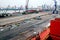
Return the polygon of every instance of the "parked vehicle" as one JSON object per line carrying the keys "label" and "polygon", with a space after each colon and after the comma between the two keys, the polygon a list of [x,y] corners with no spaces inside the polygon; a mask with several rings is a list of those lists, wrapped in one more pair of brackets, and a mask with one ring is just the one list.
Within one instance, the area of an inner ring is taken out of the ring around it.
{"label": "parked vehicle", "polygon": [[12,14],[8,13],[0,13],[0,17],[5,17],[12,16]]}

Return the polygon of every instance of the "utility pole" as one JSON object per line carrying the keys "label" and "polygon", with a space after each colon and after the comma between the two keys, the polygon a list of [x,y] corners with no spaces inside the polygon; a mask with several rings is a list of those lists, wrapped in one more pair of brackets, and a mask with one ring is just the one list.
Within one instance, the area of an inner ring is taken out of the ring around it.
{"label": "utility pole", "polygon": [[57,1],[55,0],[54,1],[55,4],[54,5],[55,9],[53,10],[53,14],[58,14],[57,5]]}

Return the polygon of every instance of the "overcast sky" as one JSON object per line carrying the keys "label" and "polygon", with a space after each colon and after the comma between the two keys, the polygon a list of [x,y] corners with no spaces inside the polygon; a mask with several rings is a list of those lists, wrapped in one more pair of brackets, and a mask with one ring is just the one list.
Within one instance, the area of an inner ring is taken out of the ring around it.
{"label": "overcast sky", "polygon": [[[22,5],[25,6],[26,4],[26,0],[0,0],[0,7],[7,7],[7,5],[14,6],[16,5],[18,7]],[[43,5],[43,4],[52,5],[54,4],[53,0],[29,0],[29,7],[33,7],[31,6],[35,7]],[[57,1],[59,6],[60,1],[58,0]]]}

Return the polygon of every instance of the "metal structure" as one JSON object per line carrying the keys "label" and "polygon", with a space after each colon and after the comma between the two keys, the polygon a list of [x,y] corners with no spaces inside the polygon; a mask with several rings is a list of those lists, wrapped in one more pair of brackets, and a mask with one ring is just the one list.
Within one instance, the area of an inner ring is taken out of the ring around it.
{"label": "metal structure", "polygon": [[53,14],[58,14],[57,5],[57,1],[55,0],[54,1],[55,4],[54,5],[55,9],[53,10]]}
{"label": "metal structure", "polygon": [[26,3],[26,12],[28,10],[28,6],[29,0],[27,0]]}

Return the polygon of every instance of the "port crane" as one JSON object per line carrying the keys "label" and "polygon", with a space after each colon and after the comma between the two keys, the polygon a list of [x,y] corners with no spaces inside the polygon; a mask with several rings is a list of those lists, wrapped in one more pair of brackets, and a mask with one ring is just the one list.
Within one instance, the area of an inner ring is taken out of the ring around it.
{"label": "port crane", "polygon": [[27,0],[26,3],[26,10],[28,10],[28,6],[29,0]]}
{"label": "port crane", "polygon": [[54,0],[54,4],[55,2],[54,7],[55,7],[53,11],[53,14],[58,14],[57,6],[57,2],[58,1]]}

